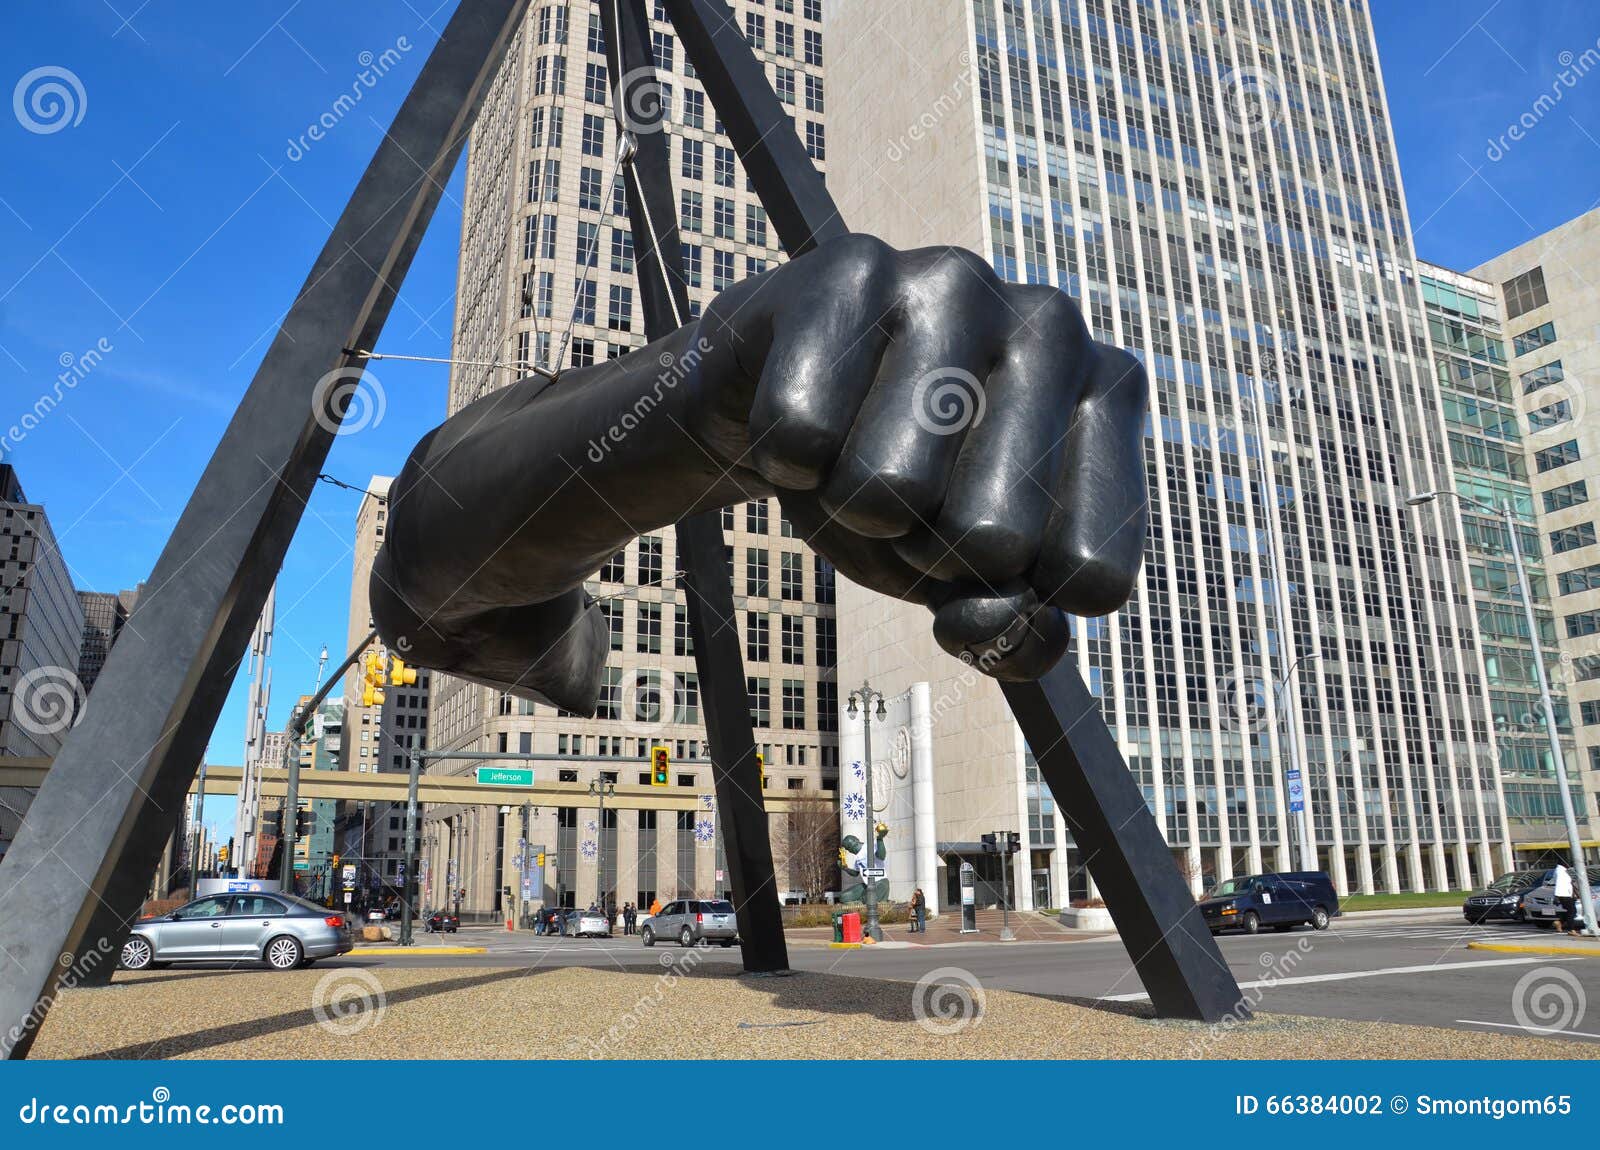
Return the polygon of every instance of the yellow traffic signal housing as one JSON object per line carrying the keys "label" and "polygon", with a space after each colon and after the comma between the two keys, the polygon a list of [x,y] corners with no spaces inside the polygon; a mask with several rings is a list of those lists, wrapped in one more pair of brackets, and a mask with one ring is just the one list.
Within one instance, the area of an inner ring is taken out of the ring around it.
{"label": "yellow traffic signal housing", "polygon": [[540,852],[536,854],[536,865],[541,868],[545,866],[545,860],[546,856],[544,852]]}
{"label": "yellow traffic signal housing", "polygon": [[759,783],[760,789],[764,790],[766,786],[766,779],[764,769],[764,755],[760,752],[756,752],[756,762],[758,767]]}
{"label": "yellow traffic signal housing", "polygon": [[651,750],[652,771],[651,778],[651,786],[665,787],[670,785],[670,753],[668,747],[661,745],[654,745]]}
{"label": "yellow traffic signal housing", "polygon": [[225,862],[228,860],[229,850],[228,846],[220,846],[217,851],[217,858],[219,862]]}
{"label": "yellow traffic signal housing", "polygon": [[391,659],[389,678],[390,684],[396,686],[412,686],[417,682],[417,671],[413,668],[406,667],[401,659],[396,656]]}
{"label": "yellow traffic signal housing", "polygon": [[382,704],[385,699],[385,692],[380,688],[369,684],[364,687],[362,695],[362,705],[368,707]]}

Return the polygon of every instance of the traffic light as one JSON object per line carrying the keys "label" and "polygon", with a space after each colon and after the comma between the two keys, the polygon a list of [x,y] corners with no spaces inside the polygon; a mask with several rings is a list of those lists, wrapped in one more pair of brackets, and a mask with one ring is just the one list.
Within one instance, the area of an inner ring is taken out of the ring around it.
{"label": "traffic light", "polygon": [[340,864],[342,856],[338,853],[336,853],[331,856],[331,868],[337,870]]}
{"label": "traffic light", "polygon": [[1015,854],[1019,853],[1022,847],[1021,838],[1020,834],[1014,833],[1008,833],[1008,854]]}
{"label": "traffic light", "polygon": [[277,836],[282,834],[282,813],[281,809],[264,811],[260,815],[261,833]]}
{"label": "traffic light", "polygon": [[385,679],[385,660],[383,652],[379,650],[371,650],[366,653],[363,660],[363,680],[362,705],[369,707],[383,704],[385,697],[383,686]]}
{"label": "traffic light", "polygon": [[536,855],[536,863],[538,867],[543,868],[545,865],[545,860],[546,856],[544,852],[538,852]]}
{"label": "traffic light", "polygon": [[756,752],[755,758],[758,769],[759,783],[760,789],[764,791],[766,786],[766,780],[764,770],[764,755],[760,752]]}
{"label": "traffic light", "polygon": [[996,833],[987,833],[980,836],[984,853],[998,853],[999,848]]}
{"label": "traffic light", "polygon": [[417,683],[417,671],[413,668],[406,667],[401,659],[397,656],[392,656],[390,665],[389,678],[390,685],[397,686],[411,686]]}
{"label": "traffic light", "polygon": [[314,811],[309,809],[302,809],[297,811],[296,826],[296,837],[306,837],[314,833],[316,828],[316,816]]}
{"label": "traffic light", "polygon": [[669,773],[670,769],[670,753],[668,747],[663,745],[654,745],[651,750],[652,771],[651,776],[651,786],[664,787],[670,785]]}
{"label": "traffic light", "polygon": [[217,861],[221,864],[226,864],[229,856],[229,849],[225,844],[217,849]]}

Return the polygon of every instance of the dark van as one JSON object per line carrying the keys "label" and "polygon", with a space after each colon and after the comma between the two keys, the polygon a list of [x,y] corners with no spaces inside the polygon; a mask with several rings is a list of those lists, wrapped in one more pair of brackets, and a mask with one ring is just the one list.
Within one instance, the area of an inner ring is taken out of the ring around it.
{"label": "dark van", "polygon": [[1326,930],[1331,919],[1341,914],[1336,893],[1328,873],[1318,872],[1279,872],[1240,876],[1223,882],[1209,892],[1199,905],[1203,916],[1213,934],[1234,929],[1255,934],[1265,925],[1282,932],[1305,923],[1317,930]]}

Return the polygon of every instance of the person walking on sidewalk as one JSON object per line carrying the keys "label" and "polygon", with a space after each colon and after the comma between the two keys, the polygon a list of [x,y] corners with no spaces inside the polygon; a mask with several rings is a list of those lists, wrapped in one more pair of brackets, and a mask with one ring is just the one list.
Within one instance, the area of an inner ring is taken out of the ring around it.
{"label": "person walking on sidewalk", "polygon": [[1572,875],[1566,866],[1558,864],[1552,880],[1554,897],[1559,911],[1557,923],[1558,928],[1573,934],[1577,933],[1577,916]]}
{"label": "person walking on sidewalk", "polygon": [[921,887],[915,889],[911,902],[911,912],[912,916],[911,933],[926,933],[926,899]]}

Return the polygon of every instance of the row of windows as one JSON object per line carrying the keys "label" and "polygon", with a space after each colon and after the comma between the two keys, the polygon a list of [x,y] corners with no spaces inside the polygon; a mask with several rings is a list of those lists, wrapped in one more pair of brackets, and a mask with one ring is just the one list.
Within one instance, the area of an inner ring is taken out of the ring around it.
{"label": "row of windows", "polygon": [[1512,319],[1549,302],[1542,267],[1536,267],[1505,282],[1502,287],[1507,306],[1507,318]]}
{"label": "row of windows", "polygon": [[1541,473],[1577,462],[1580,458],[1578,442],[1574,439],[1539,451],[1535,454],[1536,470]]}
{"label": "row of windows", "polygon": [[1537,327],[1513,336],[1513,348],[1515,356],[1522,356],[1554,342],[1556,336],[1553,322],[1547,321]]}

